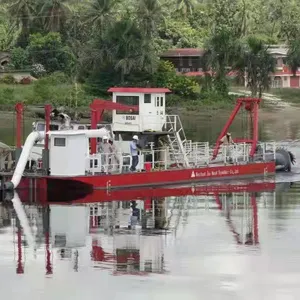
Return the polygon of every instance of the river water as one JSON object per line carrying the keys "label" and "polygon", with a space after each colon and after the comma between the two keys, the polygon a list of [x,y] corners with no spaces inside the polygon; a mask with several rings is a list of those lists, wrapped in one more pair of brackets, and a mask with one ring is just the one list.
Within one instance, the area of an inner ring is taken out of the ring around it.
{"label": "river water", "polygon": [[[131,216],[130,202],[119,202],[95,204],[88,206],[73,206],[51,205],[47,207],[24,204],[36,245],[35,252],[24,231],[22,235],[22,244],[18,238],[19,219],[8,205],[1,204],[0,225],[0,289],[3,299],[74,299],[94,299],[100,297],[106,299],[196,299],[299,299],[300,261],[300,245],[297,241],[300,233],[300,182],[291,183],[276,184],[275,190],[252,193],[247,192],[163,198],[155,199],[161,210],[148,213],[148,221],[143,223],[144,230]],[[154,224],[168,224],[167,229],[153,229]],[[136,201],[139,209],[142,202]],[[47,232],[51,233],[48,241]],[[127,225],[132,224],[131,230]]]}

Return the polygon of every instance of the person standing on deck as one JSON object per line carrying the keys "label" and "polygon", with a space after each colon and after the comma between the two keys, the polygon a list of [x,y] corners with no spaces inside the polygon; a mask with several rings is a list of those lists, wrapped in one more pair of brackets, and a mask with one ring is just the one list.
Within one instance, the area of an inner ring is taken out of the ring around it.
{"label": "person standing on deck", "polygon": [[117,155],[117,149],[113,143],[114,142],[110,139],[109,138],[109,143],[111,146],[112,152],[110,165],[111,163],[112,167],[113,170],[118,169],[119,165],[119,159]]}
{"label": "person standing on deck", "polygon": [[108,137],[107,136],[103,136],[102,141],[102,147],[101,163],[104,168],[104,172],[108,172],[110,165],[111,156],[113,151],[111,145],[108,141]]}
{"label": "person standing on deck", "polygon": [[226,155],[226,159],[228,157],[230,162],[232,161],[231,152],[231,146],[235,144],[231,136],[231,133],[227,132],[225,136],[223,136],[223,137],[220,141],[220,142],[224,147]]}
{"label": "person standing on deck", "polygon": [[138,144],[138,136],[134,134],[133,139],[130,144],[130,151],[132,159],[132,164],[130,168],[131,171],[136,171],[136,168],[139,162],[138,154],[138,150],[141,150],[141,148]]}

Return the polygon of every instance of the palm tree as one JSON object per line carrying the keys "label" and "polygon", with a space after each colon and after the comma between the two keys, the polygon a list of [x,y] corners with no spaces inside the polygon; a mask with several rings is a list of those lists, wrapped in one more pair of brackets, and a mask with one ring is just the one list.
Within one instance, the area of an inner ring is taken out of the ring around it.
{"label": "palm tree", "polygon": [[264,90],[269,88],[270,81],[269,78],[270,73],[274,72],[275,67],[276,63],[274,58],[272,56],[268,51],[268,48],[263,39],[253,36],[249,36],[240,51],[240,55],[236,57],[236,62],[235,67],[239,70],[242,75],[246,74],[247,82],[250,89],[253,97],[261,97]]}
{"label": "palm tree", "polygon": [[296,40],[291,40],[289,43],[289,48],[287,56],[287,63],[291,69],[294,75],[295,75],[298,70],[298,69],[300,66],[300,40],[298,39],[294,39]]}
{"label": "palm tree", "polygon": [[164,18],[162,9],[162,5],[159,0],[140,0],[139,3],[137,10],[137,16],[144,34],[147,38],[151,39],[157,30],[157,28],[158,24],[164,21]]}
{"label": "palm tree", "polygon": [[7,15],[7,11],[6,7],[1,7],[0,10],[0,51],[7,51],[11,49],[15,44],[21,31],[21,28],[14,22],[10,21],[8,16]]}
{"label": "palm tree", "polygon": [[110,72],[115,71],[115,76],[119,78],[119,82],[124,83],[129,74],[142,71],[152,72],[156,69],[157,59],[151,44],[145,37],[139,27],[135,19],[132,19],[129,14],[119,21],[115,22],[112,27],[109,27],[107,31],[105,31],[103,37],[98,37],[97,43],[91,47],[89,47],[91,51],[85,54],[83,63],[96,71],[98,69],[108,69]]}
{"label": "palm tree", "polygon": [[234,35],[234,33],[229,30],[223,28],[217,32],[216,31],[206,44],[206,51],[204,55],[204,59],[206,63],[206,70],[209,70],[213,72],[214,80],[214,86],[218,92],[228,95],[228,88],[226,79],[226,75],[229,67],[232,63],[239,48],[239,44]]}
{"label": "palm tree", "polygon": [[121,0],[94,0],[88,4],[88,6],[85,19],[86,23],[89,25],[99,33],[100,31],[100,35],[103,36],[105,29],[108,25],[112,24],[115,19],[115,15],[113,10],[120,1]]}
{"label": "palm tree", "polygon": [[184,16],[189,15],[187,14],[192,14],[194,6],[195,6],[195,1],[193,0],[177,0],[176,7],[177,5],[177,10],[182,12]]}
{"label": "palm tree", "polygon": [[44,27],[46,31],[55,32],[61,32],[64,28],[67,18],[68,14],[70,13],[70,9],[68,5],[69,0],[46,0],[42,2],[41,3],[41,7],[39,12],[40,16],[42,16],[44,23]]}
{"label": "palm tree", "polygon": [[7,5],[7,10],[11,18],[12,17],[13,18],[16,25],[21,26],[21,30],[20,39],[21,46],[26,46],[26,42],[28,38],[30,32],[30,28],[32,21],[33,17],[35,14],[35,8],[36,8],[34,0],[2,0],[2,5],[8,4]]}

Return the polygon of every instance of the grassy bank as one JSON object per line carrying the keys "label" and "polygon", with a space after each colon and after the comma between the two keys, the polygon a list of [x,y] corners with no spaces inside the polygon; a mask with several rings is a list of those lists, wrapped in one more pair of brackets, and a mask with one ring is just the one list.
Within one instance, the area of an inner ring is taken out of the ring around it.
{"label": "grassy bank", "polygon": [[83,89],[81,85],[76,85],[68,83],[54,84],[45,84],[42,82],[37,81],[37,82],[28,85],[16,84],[0,84],[0,104],[3,105],[12,106],[18,102],[24,102],[29,105],[38,105],[48,103],[55,105],[60,105],[73,106],[77,100],[78,106],[87,105],[93,99],[93,95],[88,95]]}
{"label": "grassy bank", "polygon": [[277,97],[281,98],[283,101],[298,105],[300,105],[300,89],[286,88],[282,88],[280,89],[270,89],[272,90],[268,91]]}
{"label": "grassy bank", "polygon": [[[60,106],[75,107],[76,105],[82,107],[88,107],[91,102],[96,96],[89,94],[82,85],[76,85],[68,83],[46,83],[40,80],[28,85],[16,84],[8,84],[0,83],[0,110],[12,110],[15,103],[20,102],[24,102],[28,105],[42,105],[46,103],[49,103],[55,106]],[[197,111],[205,109],[216,109],[229,108],[234,105],[234,97],[230,97],[225,99],[217,95],[211,94],[211,95],[200,96],[193,100],[177,95],[167,95],[167,99],[166,103],[168,107],[183,108],[188,111]]]}

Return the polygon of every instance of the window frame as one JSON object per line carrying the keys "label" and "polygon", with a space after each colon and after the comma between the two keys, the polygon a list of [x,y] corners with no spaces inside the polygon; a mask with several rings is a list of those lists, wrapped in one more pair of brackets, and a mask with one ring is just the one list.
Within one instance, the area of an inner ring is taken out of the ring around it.
{"label": "window frame", "polygon": [[[54,137],[53,145],[56,147],[66,147],[66,138],[64,137]],[[64,141],[63,145],[59,143],[55,143],[58,141]]]}

